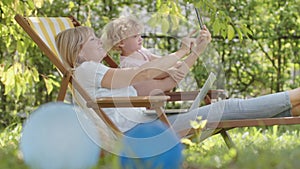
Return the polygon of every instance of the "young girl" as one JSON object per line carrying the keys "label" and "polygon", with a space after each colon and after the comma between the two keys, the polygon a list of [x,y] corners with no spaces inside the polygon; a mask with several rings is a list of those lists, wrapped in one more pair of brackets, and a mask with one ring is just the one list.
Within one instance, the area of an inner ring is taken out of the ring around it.
{"label": "young girl", "polygon": [[[125,67],[138,67],[152,60],[160,58],[161,57],[152,53],[147,49],[143,47],[143,40],[141,34],[143,31],[143,26],[137,19],[127,16],[129,17],[120,17],[112,21],[105,26],[102,37],[101,38],[104,44],[105,50],[114,50],[120,52],[120,67],[124,68]],[[184,47],[184,44],[177,52],[186,55],[190,50]],[[193,42],[194,40],[193,38],[185,37],[182,43],[188,44]]]}
{"label": "young girl", "polygon": [[[75,69],[74,75],[81,85],[89,94],[93,98],[103,97],[107,96],[111,97],[116,96],[137,96],[139,91],[146,90],[151,91],[156,89],[155,85],[151,85],[151,80],[162,72],[173,66],[183,56],[177,55],[171,56],[169,55],[146,63],[139,67],[129,68],[110,68],[101,63],[102,59],[106,56],[106,52],[103,48],[101,40],[96,37],[92,29],[87,27],[76,27],[64,31],[58,34],[56,38],[56,42],[58,50],[62,57],[63,62],[72,69]],[[263,118],[281,116],[300,116],[299,108],[300,104],[300,88],[259,97],[250,99],[232,99],[224,100],[198,108],[183,114],[173,115],[168,117],[172,124],[173,129],[178,132],[190,128],[190,121],[195,119],[200,115],[203,119],[214,120],[220,118],[220,120],[231,119]],[[135,126],[141,123],[147,123],[156,119],[157,117],[144,115],[142,108],[108,108],[103,110],[117,126],[122,132],[126,132]],[[211,35],[207,29],[200,30],[200,35],[197,39],[196,44],[192,49],[192,53],[185,58],[182,65],[174,72],[179,79],[188,73],[189,69],[204,50],[211,39]],[[144,80],[148,81],[149,85],[141,85]],[[217,110],[210,113],[210,110]],[[135,83],[135,87],[131,86]]]}

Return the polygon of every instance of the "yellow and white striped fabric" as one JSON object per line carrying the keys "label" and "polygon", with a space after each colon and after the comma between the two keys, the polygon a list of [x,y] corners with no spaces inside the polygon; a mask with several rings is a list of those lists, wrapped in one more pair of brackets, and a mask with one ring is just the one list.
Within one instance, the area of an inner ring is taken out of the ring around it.
{"label": "yellow and white striped fabric", "polygon": [[30,17],[29,16],[28,21],[30,25],[33,29],[40,37],[49,48],[55,53],[56,57],[58,57],[60,61],[61,59],[59,56],[58,51],[55,44],[55,36],[60,32],[64,30],[69,28],[73,28],[74,26],[70,18],[66,17]]}

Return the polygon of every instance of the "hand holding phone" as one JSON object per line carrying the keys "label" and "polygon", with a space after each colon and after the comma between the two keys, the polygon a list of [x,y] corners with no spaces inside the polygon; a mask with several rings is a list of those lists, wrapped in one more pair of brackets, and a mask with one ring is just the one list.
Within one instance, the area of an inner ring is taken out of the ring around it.
{"label": "hand holding phone", "polygon": [[197,16],[198,21],[201,31],[204,27],[204,24],[202,18],[198,9],[196,7],[195,9]]}

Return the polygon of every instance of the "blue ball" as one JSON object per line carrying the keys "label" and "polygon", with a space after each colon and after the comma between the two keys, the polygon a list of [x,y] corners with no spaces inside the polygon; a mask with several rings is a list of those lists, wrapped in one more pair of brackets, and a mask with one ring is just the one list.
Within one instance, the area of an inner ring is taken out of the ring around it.
{"label": "blue ball", "polygon": [[[30,168],[39,169],[86,169],[95,166],[98,162],[101,149],[97,144],[95,144],[87,134],[85,129],[82,128],[81,121],[77,120],[82,116],[85,116],[82,113],[74,110],[74,105],[72,105],[60,102],[51,102],[53,103],[48,103],[40,107],[30,115],[23,128],[20,144],[20,148],[25,162]],[[96,128],[91,127],[86,130],[96,130]]]}
{"label": "blue ball", "polygon": [[122,146],[120,156],[120,164],[123,169],[141,169],[139,168],[148,169],[180,169],[182,165],[183,160],[182,151],[183,147],[177,135],[173,133],[174,132],[160,121],[155,121],[150,123],[139,124],[132,129],[125,133],[124,138],[122,142]]}

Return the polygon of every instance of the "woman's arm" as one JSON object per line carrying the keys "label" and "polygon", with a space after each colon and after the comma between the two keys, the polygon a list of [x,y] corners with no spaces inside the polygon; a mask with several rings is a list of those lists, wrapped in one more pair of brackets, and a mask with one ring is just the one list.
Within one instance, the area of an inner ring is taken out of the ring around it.
{"label": "woman's arm", "polygon": [[128,68],[120,69],[116,69],[110,68],[104,76],[101,82],[101,86],[105,87],[106,88],[120,88],[124,87],[129,86],[138,82],[141,82],[146,80],[150,80],[154,78],[164,72],[165,72],[177,62],[183,56],[179,55],[173,56],[175,55],[170,55],[163,57],[144,64],[140,67]]}
{"label": "woman's arm", "polygon": [[171,90],[177,85],[176,81],[175,81],[170,77],[168,77],[161,80],[156,80],[154,79],[137,83],[133,85],[136,90],[137,90],[138,94],[138,96],[144,96],[155,95],[163,93],[166,91],[170,91]]}

